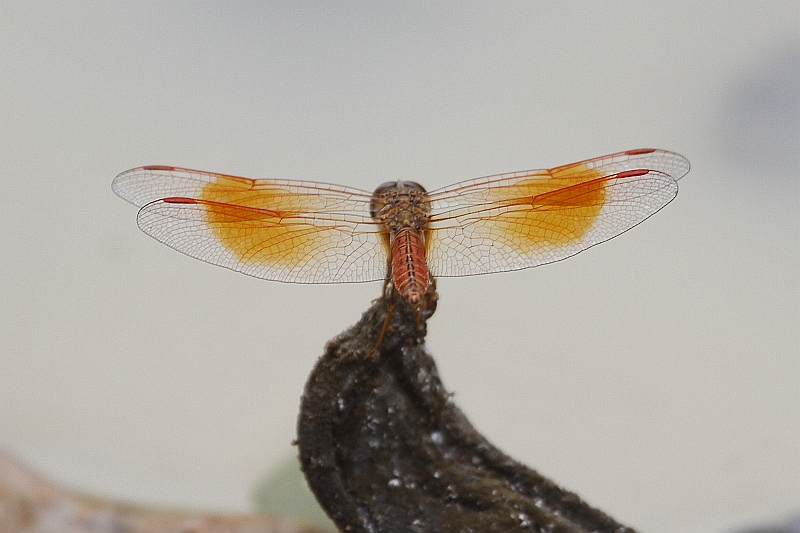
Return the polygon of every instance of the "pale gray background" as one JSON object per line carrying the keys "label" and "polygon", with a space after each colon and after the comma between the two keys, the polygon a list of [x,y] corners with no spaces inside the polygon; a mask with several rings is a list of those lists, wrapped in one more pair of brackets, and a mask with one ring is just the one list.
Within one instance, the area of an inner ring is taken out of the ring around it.
{"label": "pale gray background", "polygon": [[178,165],[256,177],[289,177],[333,182],[369,189],[386,180],[414,179],[431,188],[491,173],[557,165],[620,150],[652,146],[679,151],[694,165],[673,205],[627,234],[562,263],[516,273],[440,280],[440,308],[430,324],[429,346],[458,403],[490,441],[627,523],[648,532],[718,531],[759,520],[778,519],[800,508],[800,303],[799,272],[800,2],[468,3],[47,3],[1,2],[0,14],[0,446],[56,479],[89,492],[140,501],[227,510],[246,510],[257,479],[294,452],[295,419],[305,378],[328,339],[353,323],[379,292],[381,284],[304,286],[265,282],[190,259],[145,236],[135,226],[135,208],[111,194],[110,182],[119,171],[145,164]]}

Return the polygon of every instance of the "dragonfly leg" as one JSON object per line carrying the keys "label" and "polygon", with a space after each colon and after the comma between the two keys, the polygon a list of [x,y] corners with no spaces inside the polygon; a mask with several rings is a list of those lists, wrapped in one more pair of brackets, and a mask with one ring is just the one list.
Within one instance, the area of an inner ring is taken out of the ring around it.
{"label": "dragonfly leg", "polygon": [[390,278],[387,277],[384,283],[381,298],[388,301],[386,314],[383,325],[381,329],[377,343],[365,356],[365,360],[378,361],[380,354],[380,348],[383,342],[388,329],[391,318],[396,305],[396,298],[398,295]]}

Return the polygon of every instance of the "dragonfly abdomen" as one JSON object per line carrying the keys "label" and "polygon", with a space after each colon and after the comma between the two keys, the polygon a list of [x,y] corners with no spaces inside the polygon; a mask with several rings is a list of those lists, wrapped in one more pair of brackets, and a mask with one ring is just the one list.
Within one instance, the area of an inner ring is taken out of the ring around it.
{"label": "dragonfly abdomen", "polygon": [[408,228],[397,231],[391,244],[391,266],[392,280],[396,289],[406,300],[412,304],[418,303],[427,290],[430,280],[430,276],[425,257],[425,243],[419,232]]}

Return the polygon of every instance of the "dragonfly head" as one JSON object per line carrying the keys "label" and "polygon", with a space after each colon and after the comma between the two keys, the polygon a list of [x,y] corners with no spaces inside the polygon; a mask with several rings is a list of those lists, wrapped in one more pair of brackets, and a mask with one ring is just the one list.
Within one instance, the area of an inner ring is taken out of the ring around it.
{"label": "dragonfly head", "polygon": [[400,213],[404,211],[422,211],[426,216],[429,211],[426,189],[417,182],[409,181],[391,181],[382,184],[374,190],[370,206],[370,215],[376,220],[388,225]]}

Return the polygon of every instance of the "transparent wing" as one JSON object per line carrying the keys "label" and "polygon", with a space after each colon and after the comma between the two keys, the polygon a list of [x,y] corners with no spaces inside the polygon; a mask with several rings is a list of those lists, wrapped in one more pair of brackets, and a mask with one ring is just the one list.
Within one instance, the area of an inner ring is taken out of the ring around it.
{"label": "transparent wing", "polygon": [[689,171],[689,162],[680,154],[656,149],[642,149],[618,153],[546,170],[536,170],[485,177],[452,185],[430,193],[432,214],[428,239],[427,261],[433,276],[461,276],[522,269],[560,260],[621,234],[657,212],[675,197],[678,189],[676,181]]}
{"label": "transparent wing", "polygon": [[389,255],[380,228],[369,215],[371,194],[355,189],[322,183],[267,179],[257,180],[173,167],[148,166],[123,172],[115,178],[112,188],[117,195],[141,208],[137,218],[139,226],[144,232],[167,245],[192,257],[263,279],[301,283],[362,282],[385,279]]}

